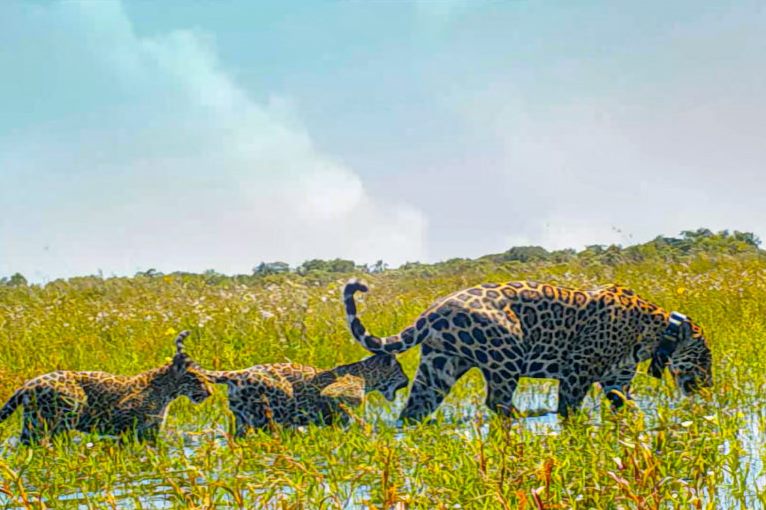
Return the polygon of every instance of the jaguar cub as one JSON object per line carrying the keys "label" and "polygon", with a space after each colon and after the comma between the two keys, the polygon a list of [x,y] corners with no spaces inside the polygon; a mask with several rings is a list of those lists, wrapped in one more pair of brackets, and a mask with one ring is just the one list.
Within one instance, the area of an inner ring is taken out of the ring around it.
{"label": "jaguar cub", "polygon": [[176,338],[176,353],[170,364],[133,376],[125,376],[96,371],[56,371],[33,378],[20,387],[0,410],[0,422],[11,416],[17,407],[23,406],[23,423],[20,441],[24,444],[35,443],[46,437],[50,438],[69,430],[126,437],[132,434],[139,441],[155,439],[165,418],[168,405],[176,398],[185,396],[195,403],[201,402],[211,395],[211,389],[204,374],[197,365],[183,350],[183,341],[190,333],[184,330]]}
{"label": "jaguar cub", "polygon": [[227,384],[229,407],[235,418],[235,435],[241,437],[251,428],[265,429],[271,422],[289,426],[307,425],[311,423],[327,424],[348,422],[348,415],[342,407],[355,407],[360,405],[366,392],[380,391],[388,401],[393,401],[398,390],[407,386],[409,381],[396,358],[388,354],[377,354],[358,362],[323,371],[309,366],[287,363],[257,365],[247,369],[234,371],[205,371],[211,382]]}

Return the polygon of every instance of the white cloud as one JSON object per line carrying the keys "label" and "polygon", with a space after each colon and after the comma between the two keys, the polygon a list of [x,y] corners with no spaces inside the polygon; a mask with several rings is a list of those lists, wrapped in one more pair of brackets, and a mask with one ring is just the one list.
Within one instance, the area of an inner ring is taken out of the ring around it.
{"label": "white cloud", "polygon": [[[118,3],[101,2],[61,3],[47,8],[29,7],[19,21],[31,30],[24,36],[45,38],[43,53],[73,66],[72,74],[82,69],[87,78],[75,80],[65,72],[49,78],[52,87],[84,86],[80,97],[93,96],[93,102],[84,106],[88,113],[59,118],[0,139],[0,165],[6,185],[0,195],[7,213],[0,223],[0,275],[16,271],[40,278],[92,273],[99,269],[120,274],[151,267],[163,270],[214,268],[226,272],[246,272],[260,260],[285,260],[294,264],[309,258],[349,257],[361,263],[384,259],[393,264],[425,258],[426,219],[421,212],[404,204],[382,203],[369,194],[354,170],[322,152],[298,121],[289,100],[276,97],[259,105],[230,77],[217,57],[213,39],[192,31],[178,31],[153,37],[138,37]],[[44,66],[49,63],[43,59],[15,63],[24,66]]]}
{"label": "white cloud", "polygon": [[496,189],[506,189],[506,200],[498,199],[495,214],[505,214],[508,220],[507,244],[539,244],[551,248],[578,247],[598,243],[635,244],[661,234],[674,236],[683,230],[699,228],[750,230],[763,238],[766,233],[766,203],[761,195],[766,182],[763,166],[766,161],[766,145],[758,138],[766,114],[765,97],[751,93],[757,83],[766,83],[763,68],[742,66],[734,75],[717,75],[714,69],[699,83],[700,76],[686,78],[681,72],[676,79],[662,84],[662,94],[654,95],[640,89],[609,90],[595,98],[565,94],[545,105],[526,101],[527,97],[507,81],[500,81],[473,95],[465,94],[454,100],[453,105],[476,130],[481,130],[492,143],[499,158],[494,163],[505,179]]}
{"label": "white cloud", "polygon": [[[433,260],[498,252],[514,244],[540,244],[552,248],[614,242],[629,244],[699,226],[749,230],[766,239],[766,202],[762,198],[766,145],[761,142],[765,118],[764,11],[757,3],[699,9],[697,5],[655,6],[635,11],[491,6],[484,10],[460,1],[416,3],[406,16],[378,16],[352,8],[331,9],[327,26],[291,14],[291,28],[264,18],[264,37],[222,38],[223,54],[210,34],[187,30],[148,36],[138,35],[117,2],[32,4],[0,2],[0,70],[15,79],[0,82],[0,135],[0,276],[17,270],[37,278],[96,271],[130,273],[139,268],[246,271],[260,260],[346,257],[361,261]],[[260,41],[246,57],[231,50],[232,41]],[[234,76],[291,91],[246,89]],[[270,60],[275,69],[240,69],[237,64]],[[337,29],[349,25],[366,27],[365,34]],[[292,46],[285,51],[279,46],[288,34]],[[229,20],[205,26],[229,27]]]}

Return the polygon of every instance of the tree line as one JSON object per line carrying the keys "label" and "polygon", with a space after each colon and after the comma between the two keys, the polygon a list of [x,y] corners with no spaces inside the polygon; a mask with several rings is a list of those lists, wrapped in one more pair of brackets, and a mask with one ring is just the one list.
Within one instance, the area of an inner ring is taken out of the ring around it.
{"label": "tree line", "polygon": [[[701,253],[716,255],[734,255],[748,253],[765,256],[766,252],[760,249],[761,240],[751,232],[730,231],[726,230],[714,232],[706,228],[683,231],[676,237],[659,236],[648,242],[624,247],[617,245],[590,245],[579,251],[572,249],[554,250],[550,251],[540,246],[515,246],[502,253],[484,255],[476,259],[455,258],[435,263],[408,262],[399,267],[396,271],[428,271],[474,269],[483,265],[498,265],[512,263],[564,263],[574,261],[609,264],[637,262],[653,259],[671,261]],[[295,267],[281,261],[261,262],[254,267],[251,275],[228,276],[211,269],[200,274],[181,272],[169,273],[175,276],[202,276],[207,283],[215,284],[233,278],[240,280],[252,277],[268,277],[293,274],[304,276],[316,276],[358,272],[367,273],[380,273],[391,270],[382,259],[372,264],[357,264],[351,260],[337,258],[332,260],[314,259],[308,260]],[[22,287],[28,284],[27,280],[20,272],[0,279],[0,287]],[[167,275],[153,268],[135,273],[137,278],[157,278]]]}

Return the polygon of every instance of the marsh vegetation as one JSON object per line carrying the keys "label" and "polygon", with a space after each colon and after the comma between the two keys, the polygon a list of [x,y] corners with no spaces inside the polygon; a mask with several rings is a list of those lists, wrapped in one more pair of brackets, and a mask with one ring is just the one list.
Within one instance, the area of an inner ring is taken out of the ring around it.
{"label": "marsh vegetation", "polygon": [[[690,233],[674,242],[654,242],[632,250],[592,247],[580,253],[517,252],[435,265],[411,264],[397,270],[381,270],[363,275],[372,287],[360,305],[369,329],[382,334],[400,331],[436,297],[479,282],[535,279],[584,288],[618,281],[665,308],[683,311],[704,327],[713,349],[715,387],[705,395],[682,399],[669,377],[659,382],[640,370],[633,383],[636,406],[613,415],[597,387],[593,388],[582,411],[564,424],[555,415],[555,383],[523,380],[515,402],[529,417],[511,420],[491,416],[483,406],[483,380],[472,371],[453,390],[432,422],[400,429],[395,422],[407,392],[390,405],[379,395],[372,395],[351,426],[256,432],[239,441],[228,435],[224,388],[198,407],[184,400],[174,403],[158,445],[125,445],[84,435],[31,448],[18,445],[19,415],[0,425],[0,508],[216,508],[390,508],[398,502],[417,508],[766,508],[766,476],[764,472],[766,403],[762,396],[766,382],[766,259],[751,238]],[[130,375],[164,363],[173,354],[169,341],[179,329],[192,329],[186,351],[203,366],[216,369],[242,368],[259,363],[293,361],[325,368],[357,360],[368,354],[350,339],[340,301],[340,288],[355,273],[317,269],[231,277],[215,274],[143,274],[130,278],[84,277],[38,285],[6,280],[0,287],[0,398],[5,399],[27,378],[56,369],[103,370]],[[418,363],[415,349],[400,357],[410,376]]]}

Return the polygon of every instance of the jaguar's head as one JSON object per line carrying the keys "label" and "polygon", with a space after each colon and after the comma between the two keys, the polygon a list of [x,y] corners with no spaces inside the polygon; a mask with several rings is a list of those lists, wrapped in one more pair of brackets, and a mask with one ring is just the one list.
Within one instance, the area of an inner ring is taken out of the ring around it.
{"label": "jaguar's head", "polygon": [[376,391],[380,391],[388,401],[394,401],[398,390],[407,387],[409,383],[409,379],[403,370],[399,362],[394,355],[388,354],[377,354],[367,358],[365,361],[366,369],[365,377],[366,383],[366,392]]}
{"label": "jaguar's head", "polygon": [[701,328],[693,323],[689,318],[674,311],[670,316],[668,322],[652,358],[650,366],[650,372],[654,377],[661,378],[664,368],[668,367],[677,385],[686,394],[692,393],[701,388],[711,387],[713,384],[711,352]]}

